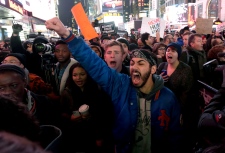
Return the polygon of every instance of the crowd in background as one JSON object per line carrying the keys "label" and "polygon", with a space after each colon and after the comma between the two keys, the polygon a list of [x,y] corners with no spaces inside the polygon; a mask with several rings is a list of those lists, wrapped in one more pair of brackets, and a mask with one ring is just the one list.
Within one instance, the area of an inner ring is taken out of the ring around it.
{"label": "crowd in background", "polygon": [[[31,152],[40,149],[44,152],[61,153],[71,152],[100,153],[130,152],[157,153],[167,152],[172,153],[220,153],[225,147],[224,143],[225,133],[224,111],[225,67],[225,32],[205,34],[199,34],[187,26],[174,33],[170,33],[164,29],[159,30],[165,30],[163,38],[153,36],[148,33],[135,33],[135,29],[132,29],[121,37],[115,34],[101,34],[97,37],[87,41],[83,35],[75,36],[71,32],[67,38],[52,42],[43,36],[39,35],[32,41],[21,41],[19,35],[22,30],[13,28],[13,33],[9,41],[6,41],[0,54],[0,112],[1,116],[0,135],[0,151],[10,152],[10,145],[15,144],[12,148],[16,149],[23,147],[34,145]],[[209,88],[215,92],[210,97],[202,93],[202,82],[205,83],[205,88]],[[150,64],[146,69],[144,66],[146,61]],[[26,137],[26,141],[21,138],[16,136]],[[140,58],[145,60],[136,61]]]}

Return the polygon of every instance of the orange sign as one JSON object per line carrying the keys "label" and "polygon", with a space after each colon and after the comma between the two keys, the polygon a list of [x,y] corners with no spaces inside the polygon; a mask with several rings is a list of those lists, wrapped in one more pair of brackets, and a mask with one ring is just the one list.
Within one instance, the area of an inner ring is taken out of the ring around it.
{"label": "orange sign", "polygon": [[23,14],[23,8],[17,4],[15,3],[11,0],[9,0],[9,7],[13,9],[22,14]]}
{"label": "orange sign", "polygon": [[98,37],[98,35],[88,19],[80,2],[78,3],[74,6],[73,7],[71,10],[74,17],[81,30],[82,33],[85,39],[89,40],[94,38],[97,37]]}

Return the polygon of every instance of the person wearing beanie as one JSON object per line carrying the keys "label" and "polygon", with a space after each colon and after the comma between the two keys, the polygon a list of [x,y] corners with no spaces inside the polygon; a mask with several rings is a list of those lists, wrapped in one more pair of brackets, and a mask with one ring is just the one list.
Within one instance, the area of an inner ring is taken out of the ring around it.
{"label": "person wearing beanie", "polygon": [[129,66],[130,62],[129,57],[129,43],[126,39],[122,38],[115,39],[118,41],[122,44],[125,54],[123,56],[124,59],[123,63],[125,66]]}
{"label": "person wearing beanie", "polygon": [[46,96],[39,95],[34,93],[28,89],[27,88],[26,76],[24,71],[25,70],[16,65],[8,64],[3,64],[1,65],[0,66],[0,84],[1,88],[0,93],[1,94],[8,97],[12,97],[21,102],[25,104],[32,115],[36,117],[40,123],[41,124],[55,124],[58,118],[56,117],[58,117],[56,113],[55,108]]}
{"label": "person wearing beanie", "polygon": [[23,69],[24,69],[25,75],[26,73],[26,80],[28,85],[29,83],[29,72],[26,68],[26,58],[24,54],[18,53],[10,53],[6,55],[2,62],[2,64],[9,64],[18,66]]}
{"label": "person wearing beanie", "polygon": [[137,45],[138,44],[132,43],[130,43],[129,46],[129,51],[131,52],[136,49],[139,49]]}
{"label": "person wearing beanie", "polygon": [[102,58],[102,51],[100,47],[101,46],[94,45],[90,45],[90,46],[95,53],[100,57]]}
{"label": "person wearing beanie", "polygon": [[2,62],[3,65],[6,64],[16,65],[24,70],[27,83],[28,86],[26,87],[31,91],[35,93],[35,94],[44,95],[51,99],[52,100],[54,100],[58,98],[54,93],[51,85],[45,83],[41,77],[33,73],[31,73],[27,70],[26,65],[26,60],[25,55],[18,53],[9,53]]}
{"label": "person wearing beanie", "polygon": [[[47,20],[45,24],[47,29],[51,29],[61,36],[64,41],[66,41],[74,58],[77,60],[92,78],[111,98],[114,112],[113,129],[112,129],[115,145],[115,152],[122,153],[132,152],[143,153],[157,152],[161,153],[165,152],[170,153],[181,153],[180,146],[181,130],[180,119],[181,115],[180,110],[180,104],[172,91],[166,87],[164,85],[162,77],[156,74],[157,67],[154,58],[154,54],[149,51],[142,49],[134,50],[130,56],[130,78],[128,75],[119,73],[115,69],[111,68],[98,56],[94,53],[90,47],[86,45],[84,41],[72,35],[70,31],[66,29],[62,22],[56,17],[49,20]],[[115,41],[118,45],[113,44],[107,49],[105,49],[106,55],[111,56],[111,60],[110,62],[111,66],[117,66],[117,62],[115,60],[115,56],[119,56],[121,62],[121,58],[123,49],[121,43]]]}
{"label": "person wearing beanie", "polygon": [[20,31],[21,33],[22,29],[20,30],[16,30],[15,27],[11,27],[13,28],[13,33],[11,37],[10,36],[11,48],[11,53],[19,53],[25,55],[26,59],[26,63],[27,63],[26,67],[29,72],[32,73],[33,73],[39,76],[43,79],[46,80],[45,77],[46,77],[44,72],[42,68],[42,57],[37,53],[35,48],[35,44],[40,43],[45,43],[43,44],[49,43],[47,39],[46,38],[42,36],[38,36],[34,39],[33,43],[28,45],[27,43],[30,41],[26,40],[24,44],[26,46],[23,46],[23,44],[20,38],[19,33]]}
{"label": "person wearing beanie", "polygon": [[[191,67],[179,60],[180,54],[181,56],[182,49],[180,45],[176,43],[170,43],[166,48],[166,58],[167,62],[165,62],[161,63],[158,67],[157,74],[161,75],[164,81],[164,85],[170,89],[175,94],[178,99],[181,106],[181,108],[183,116],[183,124],[185,125],[185,130],[184,134],[187,133],[192,133],[191,129],[188,129],[188,127],[186,127],[187,124],[193,124],[187,120],[192,118],[191,117],[189,113],[188,113],[191,106],[189,106],[190,102],[188,98],[193,87],[194,81],[192,72]],[[183,148],[186,148],[187,152],[189,151],[190,152],[193,146],[192,145],[188,135],[186,135],[186,136],[182,142]]]}

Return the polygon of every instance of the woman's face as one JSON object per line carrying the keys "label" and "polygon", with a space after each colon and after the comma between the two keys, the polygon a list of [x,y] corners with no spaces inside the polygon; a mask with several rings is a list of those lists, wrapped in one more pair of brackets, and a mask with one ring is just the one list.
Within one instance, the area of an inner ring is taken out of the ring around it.
{"label": "woman's face", "polygon": [[176,50],[175,51],[174,47],[168,47],[166,51],[166,55],[167,63],[171,63],[169,64],[175,63],[178,59],[178,54]]}
{"label": "woman's face", "polygon": [[161,55],[159,56],[164,57],[165,56],[166,48],[162,46],[161,45],[158,49],[158,55]]}
{"label": "woman's face", "polygon": [[83,88],[87,80],[87,75],[86,71],[82,68],[81,67],[77,67],[73,69],[72,78],[74,82],[78,87]]}

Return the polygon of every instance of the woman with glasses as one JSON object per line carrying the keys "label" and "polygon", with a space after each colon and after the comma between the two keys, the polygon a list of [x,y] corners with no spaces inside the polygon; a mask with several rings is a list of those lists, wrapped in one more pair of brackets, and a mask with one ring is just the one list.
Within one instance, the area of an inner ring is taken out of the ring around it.
{"label": "woman with glasses", "polygon": [[163,43],[158,43],[154,44],[153,48],[153,52],[157,57],[157,65],[158,65],[163,62],[166,62],[166,56],[165,58],[166,49],[166,45]]}

